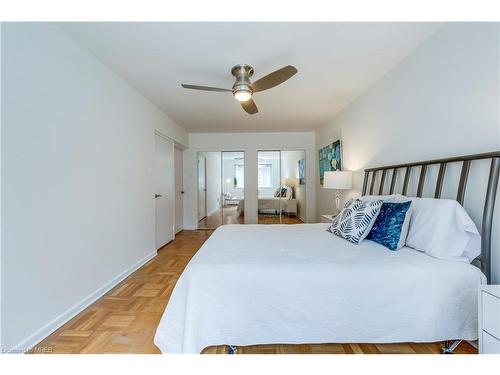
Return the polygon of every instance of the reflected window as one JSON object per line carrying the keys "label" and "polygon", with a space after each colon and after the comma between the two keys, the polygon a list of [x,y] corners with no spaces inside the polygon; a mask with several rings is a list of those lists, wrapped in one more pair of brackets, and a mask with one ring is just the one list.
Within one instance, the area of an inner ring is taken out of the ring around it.
{"label": "reflected window", "polygon": [[261,188],[268,188],[272,187],[272,165],[270,164],[260,164],[259,162],[258,167],[258,187]]}

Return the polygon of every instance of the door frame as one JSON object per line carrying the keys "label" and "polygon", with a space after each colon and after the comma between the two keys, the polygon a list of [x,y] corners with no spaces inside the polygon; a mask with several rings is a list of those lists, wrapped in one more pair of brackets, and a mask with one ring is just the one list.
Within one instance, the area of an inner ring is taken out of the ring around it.
{"label": "door frame", "polygon": [[[155,247],[157,251],[167,245],[175,239],[175,181],[172,185],[174,191],[172,191],[172,208],[173,206],[172,215],[172,238],[166,243],[159,247],[158,247],[157,243],[158,233],[156,215],[156,201],[154,205],[155,209],[154,231],[155,235],[154,241],[155,239]],[[157,136],[167,141],[172,143],[173,148],[173,152],[175,152],[175,148],[176,142],[171,138],[167,136],[159,131],[155,129],[153,137],[155,146],[155,153],[156,151],[156,136]],[[174,154],[172,154],[172,164],[175,166]],[[173,170],[172,176],[175,178],[175,170]],[[153,168],[153,175],[155,173]],[[156,159],[156,153],[154,157]],[[152,192],[155,194],[157,192]]]}
{"label": "door frame", "polygon": [[[176,140],[157,129],[154,129],[153,135],[153,143],[154,141],[154,136],[158,136],[167,140],[173,142],[174,148],[174,180],[175,178],[175,147],[182,151],[184,151],[188,148],[182,144],[177,142]],[[176,208],[175,208],[177,204],[175,198],[175,180],[174,182],[174,193],[173,206],[174,208],[172,213],[174,226],[173,230],[174,234],[173,233],[173,238],[169,243],[174,240],[179,230],[176,234],[175,229],[175,224],[176,216],[175,212]],[[156,215],[155,213],[154,228],[154,240],[156,244]],[[182,171],[182,176],[184,173],[184,160],[183,162]],[[184,223],[182,223],[182,228],[184,228]],[[183,191],[185,186],[182,186]],[[184,209],[184,207],[181,208]],[[153,193],[154,195],[154,190]],[[155,249],[158,250],[160,249]]]}

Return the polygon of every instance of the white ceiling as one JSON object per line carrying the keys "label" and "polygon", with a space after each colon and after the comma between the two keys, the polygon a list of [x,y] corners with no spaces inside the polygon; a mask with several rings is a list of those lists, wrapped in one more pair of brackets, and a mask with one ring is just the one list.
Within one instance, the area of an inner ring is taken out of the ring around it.
{"label": "white ceiling", "polygon": [[[66,31],[163,110],[176,122],[190,132],[310,131],[329,121],[343,108],[366,90],[441,26],[441,23],[145,23],[68,23],[60,24]],[[287,82],[268,91],[256,93],[254,98],[260,112],[252,116],[245,113],[230,93],[208,92],[183,89],[179,84],[184,83],[231,88],[233,80],[229,70],[237,63],[248,63],[255,68],[254,80],[288,64],[296,66],[299,72]]]}

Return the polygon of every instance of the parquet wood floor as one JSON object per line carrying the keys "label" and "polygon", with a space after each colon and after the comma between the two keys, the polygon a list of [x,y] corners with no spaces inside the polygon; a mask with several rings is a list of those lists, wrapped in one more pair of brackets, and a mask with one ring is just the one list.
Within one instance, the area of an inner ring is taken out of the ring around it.
{"label": "parquet wood floor", "polygon": [[230,205],[216,211],[215,212],[199,221],[198,226],[199,229],[215,229],[222,225],[223,220],[225,224],[244,224],[244,213],[238,215],[237,209],[237,205]]}
{"label": "parquet wood floor", "polygon": [[[261,224],[280,224],[280,220],[279,215],[259,214],[258,217],[258,223]],[[288,216],[287,214],[283,214],[281,218],[281,224],[302,224],[304,223],[301,219],[296,216]]]}
{"label": "parquet wood floor", "polygon": [[[222,225],[222,220],[226,224],[244,224],[244,212],[240,215],[237,214],[237,206],[232,206],[224,207],[223,210],[219,210],[199,221],[198,226],[199,229],[215,229]],[[258,214],[258,224],[279,224],[280,220],[279,215],[265,214]],[[303,224],[302,220],[296,216],[290,216],[286,214],[283,214],[281,220],[281,224]]]}
{"label": "parquet wood floor", "polygon": [[[126,279],[89,307],[61,327],[37,345],[39,347],[48,347],[52,353],[159,353],[158,348],[152,343],[155,331],[176,281],[191,258],[213,231],[206,230],[180,232],[175,240],[160,250],[157,256]],[[238,348],[238,353],[244,354],[305,353],[340,353],[344,354],[359,353],[440,353],[441,343],[416,344],[412,343],[395,344],[328,344],[306,345],[258,345]],[[477,350],[464,341],[457,349],[455,353],[477,353]],[[227,353],[227,347],[222,346],[205,348],[204,353]]]}

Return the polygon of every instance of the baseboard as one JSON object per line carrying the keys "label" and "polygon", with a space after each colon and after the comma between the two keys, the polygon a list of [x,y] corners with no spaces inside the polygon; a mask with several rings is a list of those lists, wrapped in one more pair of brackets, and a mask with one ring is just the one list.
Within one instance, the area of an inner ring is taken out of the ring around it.
{"label": "baseboard", "polygon": [[14,346],[10,351],[20,353],[25,352],[31,349],[41,341],[93,303],[127,277],[145,264],[157,255],[157,251],[156,250],[141,259],[98,289],[77,303],[29,336]]}

